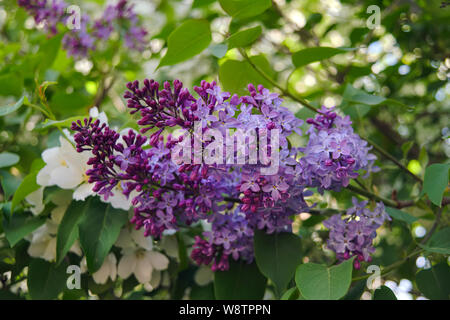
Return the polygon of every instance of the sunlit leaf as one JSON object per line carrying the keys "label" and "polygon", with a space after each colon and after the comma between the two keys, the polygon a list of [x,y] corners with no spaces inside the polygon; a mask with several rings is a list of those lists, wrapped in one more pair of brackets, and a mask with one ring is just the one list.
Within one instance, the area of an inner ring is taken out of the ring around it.
{"label": "sunlit leaf", "polygon": [[219,0],[219,2],[224,11],[234,18],[238,18],[239,19],[251,17],[261,14],[272,6],[271,0]]}
{"label": "sunlit leaf", "polygon": [[182,24],[171,33],[168,39],[168,50],[164,57],[162,58],[158,67],[177,64],[178,63],[186,60],[200,53],[209,46],[211,39],[211,33],[209,23],[207,20],[189,20]]}

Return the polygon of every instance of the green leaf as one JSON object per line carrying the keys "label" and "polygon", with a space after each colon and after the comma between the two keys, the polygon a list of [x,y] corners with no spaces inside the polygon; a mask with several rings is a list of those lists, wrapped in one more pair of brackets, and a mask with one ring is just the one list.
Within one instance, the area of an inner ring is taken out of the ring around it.
{"label": "green leaf", "polygon": [[173,65],[186,60],[200,53],[209,46],[211,39],[211,33],[209,23],[207,20],[188,20],[173,31],[168,38],[168,50],[164,57],[162,58],[158,67],[169,65]]}
{"label": "green leaf", "polygon": [[431,202],[437,206],[441,207],[442,200],[444,192],[448,186],[449,180],[449,174],[450,164],[446,163],[447,164],[433,164],[426,168],[424,179],[422,194],[427,194]]}
{"label": "green leaf", "polygon": [[207,284],[209,285],[201,286],[193,286],[190,293],[190,299],[193,300],[214,300],[214,287],[212,283]]}
{"label": "green leaf", "polygon": [[29,234],[45,223],[45,217],[33,217],[26,213],[22,212],[18,212],[13,215],[7,213],[5,206],[3,209],[3,229],[5,233],[7,239],[11,247],[12,247],[22,239]]}
{"label": "green leaf", "polygon": [[65,114],[69,114],[71,115],[75,113],[80,110],[87,108],[87,107],[93,103],[91,97],[83,92],[75,91],[67,94],[64,90],[57,90],[52,96],[50,102],[50,107],[54,110],[58,110],[58,112]]}
{"label": "green leaf", "polygon": [[[247,87],[249,83],[253,83],[256,86],[260,84],[267,88],[271,88],[272,84],[263,77],[246,61],[228,60],[219,67],[219,78],[224,90],[241,95],[249,94],[248,93]],[[275,72],[271,68],[269,63],[263,55],[250,57],[250,60],[261,69],[269,76],[273,78],[275,76]]]}
{"label": "green leaf", "polygon": [[258,39],[262,32],[262,30],[261,26],[256,26],[256,27],[243,30],[236,33],[230,36],[227,41],[228,43],[229,49],[236,48],[244,48],[250,45],[256,41]]}
{"label": "green leaf", "polygon": [[31,298],[37,300],[48,300],[57,298],[58,294],[63,291],[66,284],[67,276],[66,270],[68,265],[62,264],[58,267],[51,263],[41,259],[33,259],[29,267],[27,283]]}
{"label": "green leaf", "polygon": [[375,290],[373,296],[373,300],[397,300],[396,296],[390,288],[386,286],[381,286],[381,287]]}
{"label": "green leaf", "polygon": [[19,162],[20,158],[17,154],[12,153],[8,152],[4,152],[0,153],[0,168],[7,167],[14,165]]}
{"label": "green leaf", "polygon": [[407,107],[407,106],[395,100],[369,94],[362,90],[354,88],[351,84],[347,84],[344,91],[343,95],[343,99],[340,107],[344,112],[350,116],[355,119],[361,118],[370,111],[370,107],[375,106],[382,104],[396,105],[402,107]]}
{"label": "green leaf", "polygon": [[292,57],[292,61],[295,67],[299,68],[308,64],[319,61],[323,60],[328,59],[338,54],[345,53],[355,49],[349,48],[343,48],[321,47],[315,47],[313,48],[307,48],[293,53]]}
{"label": "green leaf", "polygon": [[16,74],[13,73],[9,74],[0,75],[0,96],[20,96],[22,93],[23,81],[22,77]]}
{"label": "green leaf", "polygon": [[434,300],[448,300],[450,293],[450,268],[447,264],[447,262],[443,262],[434,266],[430,269],[424,270],[419,271],[416,276],[416,281],[418,289],[428,298]]}
{"label": "green leaf", "polygon": [[91,197],[86,201],[72,201],[70,205],[66,211],[60,224],[58,228],[57,236],[56,251],[56,263],[59,265],[63,259],[74,243],[78,235],[78,227],[84,216],[88,214],[93,215],[99,214],[97,212],[90,210],[90,204],[92,199]]}
{"label": "green leaf", "polygon": [[25,102],[27,98],[26,96],[22,96],[16,103],[12,105],[4,106],[0,107],[0,117],[3,116],[7,115],[16,111],[23,105],[24,105],[24,100]]}
{"label": "green leaf", "polygon": [[406,159],[408,154],[410,150],[413,146],[415,142],[413,141],[408,141],[404,143],[401,147],[403,154],[403,158],[405,158]]}
{"label": "green leaf", "polygon": [[230,261],[230,268],[226,271],[216,271],[214,277],[214,290],[216,299],[221,300],[259,300],[263,298],[267,280],[259,271],[255,263],[248,264],[241,261],[240,262]]}
{"label": "green leaf", "polygon": [[122,210],[112,208],[112,207],[101,202],[98,198],[95,198],[90,201],[89,211],[79,225],[79,236],[81,246],[86,256],[87,266],[90,273],[96,272],[102,265],[105,258],[118,237],[122,226],[127,222],[127,212]]}
{"label": "green leaf", "polygon": [[336,300],[342,298],[347,292],[351,283],[354,257],[335,266],[329,267],[322,265],[311,263],[303,264],[298,267],[296,273],[296,283],[301,295],[308,300]]}
{"label": "green leaf", "polygon": [[228,48],[227,44],[214,44],[209,47],[209,49],[212,55],[220,59],[221,58],[222,58],[226,55]]}
{"label": "green leaf", "polygon": [[192,5],[192,9],[203,7],[211,4],[215,2],[217,0],[194,0]]}
{"label": "green leaf", "polygon": [[19,178],[13,175],[7,171],[5,170],[0,170],[0,181],[4,194],[4,199],[8,200],[14,193],[20,185],[21,181]]}
{"label": "green leaf", "polygon": [[231,16],[238,19],[253,17],[261,14],[272,6],[271,0],[219,0],[219,2],[224,11]]}
{"label": "green leaf", "polygon": [[355,103],[359,103],[372,106],[378,105],[382,103],[387,100],[386,98],[366,93],[365,91],[358,89],[355,88],[349,84],[347,84],[346,88],[343,95],[343,99],[344,99],[349,102]]}
{"label": "green leaf", "polygon": [[393,218],[397,220],[403,221],[409,224],[411,224],[418,220],[419,219],[405,212],[395,208],[390,207],[386,207],[386,212]]}
{"label": "green leaf", "polygon": [[364,279],[362,280],[360,280],[355,283],[353,283],[351,287],[348,291],[346,295],[344,296],[343,300],[360,300],[361,297],[366,288],[366,280]]}
{"label": "green leaf", "polygon": [[40,188],[36,181],[36,177],[40,169],[41,169],[45,166],[45,162],[41,159],[37,159],[33,161],[31,171],[23,180],[14,194],[11,205],[11,211],[14,212],[14,210],[17,206],[26,196]]}
{"label": "green leaf", "polygon": [[83,120],[83,117],[78,116],[74,116],[63,120],[53,120],[47,119],[42,123],[38,124],[36,127],[37,130],[40,130],[49,128],[53,127],[60,128],[67,128],[71,127],[72,123],[72,122],[76,122],[78,120]]}
{"label": "green leaf", "polygon": [[433,235],[426,245],[423,245],[419,244],[421,247],[427,251],[442,254],[449,255],[450,253],[450,227],[446,227]]}
{"label": "green leaf", "polygon": [[61,42],[64,35],[61,33],[45,41],[41,46],[37,54],[40,55],[39,60],[38,68],[42,75],[47,69],[52,67],[57,57],[59,50],[61,46]]}
{"label": "green leaf", "polygon": [[296,287],[292,287],[285,292],[284,293],[280,299],[281,300],[298,300],[300,296],[300,294],[297,288]]}
{"label": "green leaf", "polygon": [[258,267],[264,276],[272,280],[278,289],[277,292],[279,293],[283,292],[294,275],[297,267],[301,262],[301,241],[299,237],[291,233],[285,232],[272,234],[270,235],[258,230],[255,234],[254,241],[255,259]]}

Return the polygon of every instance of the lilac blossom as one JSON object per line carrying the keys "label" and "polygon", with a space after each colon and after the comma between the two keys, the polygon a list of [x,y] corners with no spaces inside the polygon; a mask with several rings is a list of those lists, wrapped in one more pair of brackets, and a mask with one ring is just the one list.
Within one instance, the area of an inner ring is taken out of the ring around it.
{"label": "lilac blossom", "polygon": [[302,168],[302,177],[305,185],[318,187],[319,191],[331,189],[338,190],[342,187],[346,187],[352,179],[356,178],[360,175],[360,171],[366,171],[373,170],[373,164],[376,157],[369,152],[371,148],[367,146],[367,142],[361,139],[358,135],[354,133],[349,116],[342,117],[336,114],[333,110],[323,107],[319,110],[319,114],[313,119],[308,119],[307,123],[311,125],[308,131],[309,139],[307,146],[299,150],[305,154],[300,160],[300,164]]}
{"label": "lilac blossom", "polygon": [[[144,228],[144,235],[160,238],[165,230],[177,230],[202,220],[208,221],[213,228],[196,239],[191,256],[198,264],[211,265],[212,270],[227,270],[230,259],[251,262],[253,258],[253,232],[258,229],[268,233],[292,231],[292,216],[309,209],[304,197],[311,195],[298,172],[297,150],[288,151],[286,142],[283,150],[278,174],[269,176],[258,174],[265,163],[237,165],[219,164],[174,164],[171,151],[180,143],[193,143],[195,139],[205,147],[212,142],[195,136],[175,138],[167,132],[169,128],[180,128],[192,133],[196,121],[202,122],[203,132],[214,127],[224,132],[226,128],[265,130],[280,129],[280,139],[286,141],[287,137],[295,132],[301,133],[300,128],[303,122],[295,117],[287,108],[282,107],[279,96],[260,86],[249,85],[249,95],[241,97],[222,91],[216,83],[201,82],[200,86],[193,88],[199,98],[195,98],[180,81],[166,82],[161,86],[157,81],[145,79],[142,85],[137,81],[127,84],[128,91],[124,95],[131,114],[139,114],[140,135],[132,131],[121,136],[106,126],[90,119],[72,124],[72,130],[76,131],[75,140],[79,152],[90,151],[93,157],[88,161],[92,168],[87,173],[90,182],[95,183],[95,192],[106,198],[117,183],[123,185],[124,195],[128,197],[133,190],[138,193],[132,200],[134,215],[131,221],[137,229]],[[235,164],[238,156],[236,152],[231,155]],[[150,133],[148,138],[140,134]],[[144,144],[150,148],[143,148]]]}
{"label": "lilac blossom", "polygon": [[368,201],[358,202],[355,197],[352,200],[354,206],[348,209],[344,216],[337,214],[332,216],[323,222],[324,226],[330,230],[329,237],[327,244],[327,248],[335,252],[337,258],[341,261],[346,260],[356,255],[354,262],[355,268],[359,269],[361,262],[365,261],[370,262],[371,258],[370,254],[374,252],[373,241],[377,234],[376,231],[385,221],[390,221],[391,219],[386,212],[382,202],[377,203],[373,211],[366,207]]}
{"label": "lilac blossom", "polygon": [[[106,7],[100,19],[94,21],[87,15],[83,15],[81,18],[80,28],[74,28],[66,32],[63,39],[63,46],[69,55],[77,59],[88,57],[91,52],[102,46],[95,45],[107,41],[113,32],[117,32],[127,48],[138,51],[143,51],[146,47],[147,43],[146,38],[148,33],[141,25],[133,6],[128,3],[128,0],[120,0],[114,5],[110,5]],[[18,5],[24,8],[34,19],[37,24],[43,23],[46,31],[51,37],[61,32],[59,26],[66,24],[70,16],[66,11],[69,5],[61,0],[18,0]]]}

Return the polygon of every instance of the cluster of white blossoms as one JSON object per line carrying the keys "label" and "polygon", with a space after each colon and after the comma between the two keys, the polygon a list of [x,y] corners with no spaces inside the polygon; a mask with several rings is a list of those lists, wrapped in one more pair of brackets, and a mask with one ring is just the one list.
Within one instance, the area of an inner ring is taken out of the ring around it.
{"label": "cluster of white blossoms", "polygon": [[[62,189],[51,194],[50,200],[55,206],[46,222],[26,238],[30,243],[28,250],[30,256],[51,261],[56,260],[56,236],[59,224],[72,200],[83,201],[90,196],[98,196],[92,191],[94,184],[88,183],[88,178],[85,172],[90,168],[87,164],[89,156],[85,153],[78,153],[73,144],[73,138],[68,131],[64,131],[65,137],[59,137],[60,146],[49,148],[41,154],[46,165],[37,173],[36,181],[40,188],[27,196],[26,200],[30,205],[31,212],[35,215],[39,215],[45,208],[43,197],[45,187],[56,186]],[[169,261],[166,255],[156,250],[153,245],[152,237],[144,237],[144,230],[135,230],[127,223],[121,231],[115,246],[121,249],[121,256],[119,260],[113,252],[109,253],[100,269],[92,275],[95,282],[103,285],[110,279],[115,281],[118,276],[125,280],[133,274],[139,283],[143,284],[145,289],[150,291],[159,286],[162,278],[162,271],[168,269]],[[120,190],[113,190],[113,196],[109,197],[107,201],[100,197],[102,201],[109,203],[114,208],[128,211],[131,207],[131,201],[133,194],[127,199]],[[171,257],[178,259],[178,248],[176,237],[167,235],[159,246]],[[99,119],[103,124],[108,122],[105,112],[99,113],[97,107],[90,110],[90,116]],[[75,242],[70,251],[81,257],[83,254],[78,242]],[[87,272],[85,256],[81,263],[81,272]]]}
{"label": "cluster of white blossoms", "polygon": [[[162,277],[162,271],[167,269],[169,264],[169,259],[162,253],[154,250],[152,238],[144,236],[143,230],[136,230],[130,226],[127,226],[122,229],[118,239],[114,246],[121,248],[121,257],[119,261],[113,252],[109,253],[100,269],[92,275],[95,282],[101,284],[105,284],[110,279],[114,282],[118,276],[125,280],[133,274],[138,282],[142,284],[147,291],[151,291],[160,285]],[[177,251],[177,242],[171,241],[163,245],[165,251],[170,252]],[[82,261],[82,273],[87,270],[85,257]]]}

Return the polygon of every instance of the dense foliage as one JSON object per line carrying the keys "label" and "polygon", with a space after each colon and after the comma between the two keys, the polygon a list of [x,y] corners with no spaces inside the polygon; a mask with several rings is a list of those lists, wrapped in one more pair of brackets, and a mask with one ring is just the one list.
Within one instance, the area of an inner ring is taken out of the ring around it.
{"label": "dense foliage", "polygon": [[[450,66],[450,7],[440,1],[158,0],[146,1],[0,0],[0,299],[444,299],[450,298],[449,156]],[[228,130],[254,132],[258,138],[247,135],[230,150],[222,145]],[[260,161],[245,163],[245,154],[259,156]],[[250,143],[258,140],[258,151]]]}

